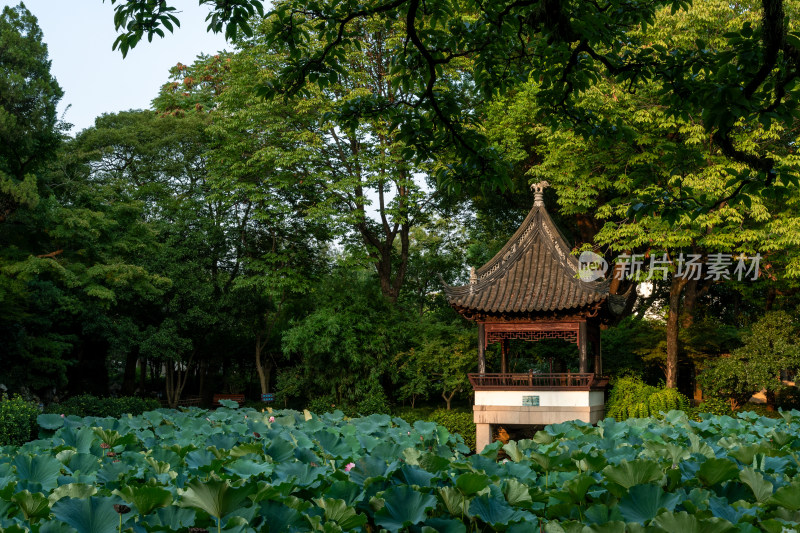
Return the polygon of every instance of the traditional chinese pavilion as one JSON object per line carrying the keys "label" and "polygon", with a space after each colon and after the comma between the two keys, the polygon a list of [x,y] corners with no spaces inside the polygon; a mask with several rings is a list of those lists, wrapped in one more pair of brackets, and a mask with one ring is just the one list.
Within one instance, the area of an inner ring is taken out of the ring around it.
{"label": "traditional chinese pavilion", "polygon": [[[502,249],[484,266],[472,271],[468,285],[457,287],[444,285],[448,301],[463,317],[478,323],[478,373],[468,375],[475,392],[474,419],[477,426],[477,450],[490,443],[494,425],[512,427],[549,424],[578,419],[591,423],[602,419],[604,412],[604,391],[608,380],[602,376],[602,358],[599,327],[607,313],[609,303],[617,307],[624,297],[609,297],[609,281],[584,281],[578,277],[579,262],[546,211],[543,196],[547,181],[532,186],[535,196],[533,207],[518,230]],[[577,345],[578,373],[508,373],[509,340],[536,341],[552,338],[562,339]],[[499,372],[487,372],[485,350],[492,343],[500,343],[502,356]]]}

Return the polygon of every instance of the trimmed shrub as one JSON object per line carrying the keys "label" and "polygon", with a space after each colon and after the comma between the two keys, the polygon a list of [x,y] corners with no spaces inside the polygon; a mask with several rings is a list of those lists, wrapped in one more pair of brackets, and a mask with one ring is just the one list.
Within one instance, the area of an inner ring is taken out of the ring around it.
{"label": "trimmed shrub", "polygon": [[432,413],[438,409],[434,407],[421,407],[413,408],[407,407],[398,409],[393,416],[401,418],[411,425],[420,420],[425,421],[430,421]]}
{"label": "trimmed shrub", "polygon": [[716,415],[725,415],[732,416],[733,412],[729,401],[723,398],[716,396],[706,396],[698,406],[696,410],[698,414],[703,413],[708,413]]}
{"label": "trimmed shrub", "polygon": [[411,425],[418,421],[434,422],[445,427],[451,433],[457,433],[461,435],[466,445],[473,451],[475,451],[476,443],[476,426],[473,420],[474,416],[472,410],[454,408],[450,410],[440,408],[426,407],[418,408],[403,408],[396,411],[394,416],[401,418]]}
{"label": "trimmed shrub", "polygon": [[770,411],[766,405],[764,404],[747,403],[735,412],[737,413],[751,411],[757,414],[762,417],[770,418],[775,419],[781,419],[782,417],[779,411],[776,410]]}
{"label": "trimmed shrub", "polygon": [[331,395],[326,395],[313,398],[309,403],[307,409],[311,412],[317,414],[322,414],[332,412],[338,409],[342,410],[345,414],[349,416],[351,410],[342,406],[337,406],[335,398]]}
{"label": "trimmed shrub", "polygon": [[457,433],[461,435],[466,445],[473,451],[475,451],[476,445],[476,426],[474,422],[474,416],[471,411],[451,409],[452,410],[438,409],[432,412],[428,420],[443,426],[452,434]]}
{"label": "trimmed shrub", "polygon": [[37,406],[32,403],[25,400],[20,396],[16,395],[9,399],[5,393],[0,400],[0,445],[10,445],[19,446],[31,440],[37,427],[36,419],[40,412]]}
{"label": "trimmed shrub", "polygon": [[388,399],[383,389],[378,386],[372,386],[369,391],[356,406],[356,412],[362,416],[366,416],[377,413],[388,413],[391,411]]}
{"label": "trimmed shrub", "polygon": [[606,416],[621,420],[630,418],[661,417],[661,412],[665,413],[671,410],[687,410],[690,406],[690,400],[674,389],[654,387],[646,384],[638,378],[632,377],[623,377],[616,380],[609,396],[609,400],[606,407]]}
{"label": "trimmed shrub", "polygon": [[84,417],[88,416],[121,418],[124,414],[138,415],[161,407],[160,402],[152,398],[130,397],[114,397],[101,398],[85,394],[70,398],[66,401],[48,406],[46,412]]}

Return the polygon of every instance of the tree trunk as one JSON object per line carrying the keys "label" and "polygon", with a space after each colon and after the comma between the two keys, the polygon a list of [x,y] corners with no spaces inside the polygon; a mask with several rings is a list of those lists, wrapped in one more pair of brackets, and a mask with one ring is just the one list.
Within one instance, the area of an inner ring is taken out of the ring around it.
{"label": "tree trunk", "polygon": [[139,374],[140,382],[139,387],[141,396],[145,396],[146,385],[147,371],[147,358],[141,356],[139,360],[140,362],[140,376]]}
{"label": "tree trunk", "polygon": [[167,401],[170,408],[176,409],[183,390],[186,384],[194,355],[194,352],[187,361],[184,369],[181,369],[181,362],[175,363],[171,361],[166,363],[166,370],[165,385],[167,397]]}
{"label": "tree trunk", "polygon": [[685,278],[673,277],[670,286],[669,301],[669,305],[666,334],[667,338],[666,371],[666,386],[669,388],[677,388],[678,370],[678,337],[680,329],[679,317],[680,315],[680,301],[682,292],[688,280]]}
{"label": "tree trunk", "polygon": [[266,394],[270,392],[270,383],[273,364],[271,358],[267,358],[267,360],[262,362],[262,352],[266,342],[259,346],[258,340],[257,342],[256,349],[256,365],[260,383],[261,390],[261,394]]}
{"label": "tree trunk", "polygon": [[451,408],[451,402],[454,396],[458,391],[454,390],[455,391],[451,391],[449,395],[444,392],[442,394],[443,399],[446,401],[447,408],[448,412]]}
{"label": "tree trunk", "polygon": [[681,328],[685,329],[691,327],[693,323],[697,302],[710,290],[710,284],[704,284],[697,280],[688,280],[683,291],[683,301],[681,305]]}
{"label": "tree trunk", "polygon": [[577,225],[581,240],[584,243],[592,243],[600,228],[597,220],[592,216],[583,214],[579,214],[576,218]]}
{"label": "tree trunk", "polygon": [[765,311],[771,311],[773,307],[777,294],[777,290],[773,287],[769,287],[765,303]]}
{"label": "tree trunk", "polygon": [[206,395],[205,386],[206,382],[205,378],[207,373],[208,365],[207,359],[203,358],[199,364],[199,374],[198,395],[202,402],[206,401],[205,400]]}
{"label": "tree trunk", "polygon": [[138,359],[138,349],[134,347],[126,356],[121,393],[126,396],[131,396],[134,394],[136,386],[136,370]]}
{"label": "tree trunk", "polygon": [[766,406],[767,411],[776,411],[776,392],[773,390],[768,390],[765,392]]}

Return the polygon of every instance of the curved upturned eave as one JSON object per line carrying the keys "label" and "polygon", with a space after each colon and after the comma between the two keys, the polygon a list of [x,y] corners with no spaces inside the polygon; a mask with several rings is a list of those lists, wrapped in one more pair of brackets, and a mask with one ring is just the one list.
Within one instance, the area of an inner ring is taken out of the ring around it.
{"label": "curved upturned eave", "polygon": [[494,313],[521,313],[561,311],[584,308],[602,301],[609,296],[609,282],[584,282],[576,277],[578,262],[543,207],[535,206],[509,242],[485,265],[476,271],[479,279],[468,285],[456,287],[443,283],[448,302],[455,308]]}

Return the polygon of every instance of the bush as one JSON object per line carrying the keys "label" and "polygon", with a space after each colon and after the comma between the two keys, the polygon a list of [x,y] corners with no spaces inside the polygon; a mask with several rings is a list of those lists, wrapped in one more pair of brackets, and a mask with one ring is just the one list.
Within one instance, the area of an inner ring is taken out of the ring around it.
{"label": "bush", "polygon": [[53,413],[78,416],[83,417],[87,416],[119,418],[126,414],[137,415],[159,408],[160,404],[158,400],[151,398],[131,397],[101,398],[85,394],[70,398],[66,401],[48,406],[47,411]]}
{"label": "bush", "polygon": [[457,433],[461,435],[466,445],[473,451],[475,451],[476,445],[476,426],[474,422],[474,416],[471,411],[450,409],[452,410],[438,409],[431,413],[429,420],[445,427],[451,433]]}
{"label": "bush", "polygon": [[367,416],[373,414],[379,414],[390,413],[391,409],[387,397],[383,391],[379,386],[372,386],[366,392],[362,391],[359,402],[355,404],[350,403],[344,404],[338,403],[333,395],[318,396],[310,400],[306,408],[313,413],[320,414],[332,412],[336,410],[341,410],[346,416],[351,417]]}
{"label": "bush", "polygon": [[326,395],[324,396],[320,396],[313,399],[309,402],[307,409],[311,412],[319,415],[332,412],[338,409],[342,410],[346,415],[350,415],[349,410],[340,406],[336,406],[335,398],[331,395]]}
{"label": "bush", "polygon": [[616,380],[609,396],[609,400],[606,407],[606,416],[621,420],[630,418],[661,417],[661,412],[667,412],[671,410],[688,410],[691,401],[675,389],[661,388],[648,385],[636,377],[623,377]]}
{"label": "bush", "polygon": [[725,415],[732,416],[733,412],[729,401],[723,398],[716,396],[706,396],[696,409],[698,413],[708,413],[716,415]]}
{"label": "bush", "polygon": [[390,412],[390,407],[388,399],[383,389],[378,386],[373,386],[365,396],[359,402],[356,407],[356,412],[362,416],[366,416],[377,413],[381,414]]}
{"label": "bush", "polygon": [[434,407],[418,407],[416,408],[406,407],[395,410],[394,416],[401,418],[411,425],[420,420],[425,421],[431,421],[431,414],[437,409]]}
{"label": "bush", "polygon": [[18,446],[30,441],[34,434],[34,431],[37,426],[36,420],[39,413],[37,406],[17,395],[11,398],[4,394],[0,400],[0,445],[13,445]]}
{"label": "bush", "polygon": [[737,413],[742,412],[750,411],[754,412],[760,416],[763,417],[775,419],[783,418],[778,410],[769,410],[767,406],[764,404],[747,403],[737,410]]}
{"label": "bush", "polygon": [[476,426],[473,420],[473,414],[471,410],[461,409],[454,409],[448,410],[440,408],[424,407],[418,408],[403,408],[396,411],[394,416],[401,418],[412,425],[417,421],[421,421],[434,422],[445,427],[451,433],[456,433],[460,434],[469,448],[474,452],[476,445]]}
{"label": "bush", "polygon": [[795,386],[790,386],[779,390],[776,396],[776,406],[785,410],[790,410],[795,409],[800,410],[800,389]]}

